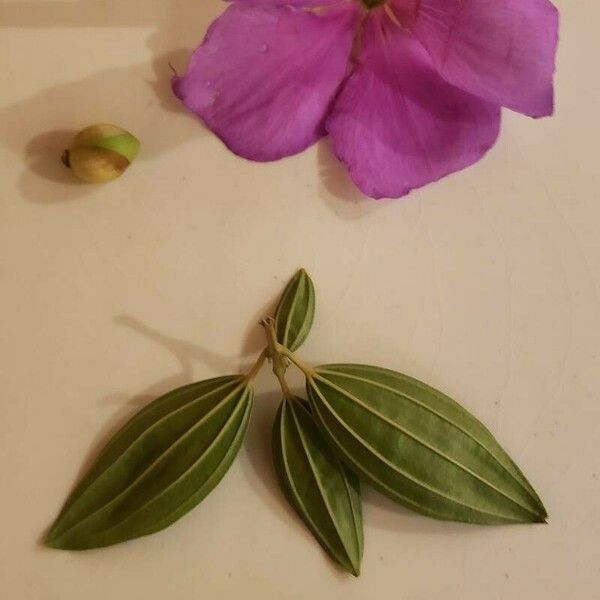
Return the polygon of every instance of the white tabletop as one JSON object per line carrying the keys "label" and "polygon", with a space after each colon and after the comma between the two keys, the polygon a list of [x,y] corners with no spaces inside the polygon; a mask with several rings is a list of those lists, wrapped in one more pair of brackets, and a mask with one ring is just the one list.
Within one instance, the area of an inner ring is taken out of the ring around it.
{"label": "white tabletop", "polygon": [[[0,539],[0,587],[10,600],[189,599],[355,600],[375,597],[414,600],[600,599],[600,236],[598,2],[560,0],[562,27],[555,118],[535,121],[506,112],[500,142],[480,164],[395,202],[362,200],[324,142],[296,157],[263,166],[235,158],[170,95],[170,61],[178,71],[222,6],[217,0],[0,1],[0,273],[1,281],[0,456],[2,524]],[[548,525],[489,528],[443,523],[410,514],[370,491],[365,492],[365,555],[359,580],[338,572],[284,502],[270,463],[270,427],[278,401],[276,382],[265,369],[258,379],[254,414],[243,450],[226,478],[202,504],[165,532],[107,549],[77,553],[48,550],[38,543],[78,477],[112,431],[138,408],[174,386],[235,371],[251,362],[263,343],[257,320],[269,309],[285,281],[301,265],[312,274],[318,294],[315,326],[300,355],[312,362],[366,362],[405,371],[449,393],[482,419],[525,471],[551,513]],[[142,155],[121,179],[103,186],[78,185],[58,159],[72,131],[98,121],[115,122],[133,131],[142,141]]]}

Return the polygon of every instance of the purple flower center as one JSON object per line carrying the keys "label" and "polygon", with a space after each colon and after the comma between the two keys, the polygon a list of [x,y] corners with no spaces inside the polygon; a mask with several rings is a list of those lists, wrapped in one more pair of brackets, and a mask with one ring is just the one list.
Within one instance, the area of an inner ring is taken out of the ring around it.
{"label": "purple flower center", "polygon": [[387,0],[360,0],[365,7],[369,9],[371,9],[376,7],[384,3]]}
{"label": "purple flower center", "polygon": [[414,22],[419,8],[420,0],[358,0],[367,10],[380,9],[384,11],[390,19],[396,24],[402,27],[410,27]]}

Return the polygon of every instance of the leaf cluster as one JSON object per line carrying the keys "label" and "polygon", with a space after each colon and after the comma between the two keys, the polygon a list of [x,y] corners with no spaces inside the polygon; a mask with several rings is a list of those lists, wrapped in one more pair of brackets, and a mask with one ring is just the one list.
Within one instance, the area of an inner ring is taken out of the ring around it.
{"label": "leaf cluster", "polygon": [[[285,497],[330,557],[340,566],[358,577],[363,551],[363,530],[360,483],[365,482],[408,509],[433,518],[489,525],[544,522],[547,515],[542,502],[525,476],[483,424],[451,398],[421,382],[398,372],[367,365],[338,364],[310,367],[294,354],[311,331],[315,309],[315,288],[306,271],[299,270],[285,288],[273,317],[262,320],[268,344],[248,374],[219,377],[182,387],[162,396],[141,410],[114,435],[67,501],[45,538],[48,546],[74,551],[111,545],[162,530],[196,506],[222,479],[241,447],[252,410],[254,377],[268,358],[282,389],[282,398],[272,429],[272,448],[275,471]],[[286,373],[291,364],[301,370],[306,380],[306,398],[297,397],[287,386]]]}

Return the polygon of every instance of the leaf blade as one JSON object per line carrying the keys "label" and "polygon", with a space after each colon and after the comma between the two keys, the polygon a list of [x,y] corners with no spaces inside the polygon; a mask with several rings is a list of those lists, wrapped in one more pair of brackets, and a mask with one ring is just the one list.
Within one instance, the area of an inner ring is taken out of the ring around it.
{"label": "leaf blade", "polygon": [[240,447],[247,425],[253,392],[241,376],[209,380],[178,389],[156,400],[133,417],[113,438],[71,496],[47,535],[46,542],[49,546],[66,549],[83,549],[110,545],[158,531],[182,516],[210,492],[224,475]]}
{"label": "leaf blade", "polygon": [[273,429],[273,457],[279,481],[287,499],[331,558],[355,576],[359,574],[363,548],[362,516],[360,502],[360,490],[358,480],[338,459],[321,438],[316,425],[309,412],[298,399],[287,399],[281,404]]}
{"label": "leaf blade", "polygon": [[297,350],[304,342],[310,331],[314,320],[315,302],[315,295],[314,286],[310,277],[304,269],[299,269],[286,286],[283,292],[275,312],[275,328],[277,341],[292,351]]}
{"label": "leaf blade", "polygon": [[328,439],[349,464],[381,491],[411,509],[436,518],[479,523],[539,522],[545,520],[546,512],[539,498],[527,480],[486,428],[455,401],[417,380],[389,370],[363,365],[328,365],[315,369],[314,377],[306,383],[313,413]]}
{"label": "leaf blade", "polygon": [[[403,396],[418,405],[435,414],[464,433],[476,442],[500,464],[515,476],[536,502],[541,503],[539,497],[520,469],[505,452],[485,426],[472,415],[468,424],[474,429],[465,428],[465,424],[460,424],[458,420],[442,413],[427,405],[415,398],[392,388],[367,376],[363,376],[358,379],[370,384]],[[390,378],[399,378],[403,381],[411,383],[417,387],[421,387],[428,393],[433,393],[448,404],[448,409],[451,405],[460,413],[464,412],[464,408],[455,401],[440,392],[418,380],[400,373],[385,369],[363,365],[328,365],[320,369],[321,372],[327,372],[327,368],[343,367],[343,371],[338,370],[337,375],[347,378],[358,378],[351,373],[356,369],[364,370],[373,369],[381,375],[386,375]],[[477,437],[477,434],[487,436],[488,445],[484,445]]]}

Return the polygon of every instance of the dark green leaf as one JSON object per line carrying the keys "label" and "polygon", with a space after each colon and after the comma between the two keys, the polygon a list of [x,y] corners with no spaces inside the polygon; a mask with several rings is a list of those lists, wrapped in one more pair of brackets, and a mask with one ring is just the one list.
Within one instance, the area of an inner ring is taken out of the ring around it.
{"label": "dark green leaf", "polygon": [[492,524],[545,521],[546,512],[538,496],[523,474],[485,427],[461,406],[440,392],[416,380],[395,372],[375,367],[359,365],[329,365],[316,368],[306,382],[313,414],[328,440],[351,467],[378,489],[406,507],[431,517],[475,523]]}
{"label": "dark green leaf", "polygon": [[298,399],[285,399],[280,408],[273,429],[273,457],[279,481],[288,500],[332,559],[358,577],[363,548],[363,535],[359,483],[357,477],[342,464],[322,438],[312,416],[305,406],[305,402]]}
{"label": "dark green leaf", "polygon": [[72,493],[58,518],[47,535],[46,542],[49,546],[64,549],[85,549],[110,545],[158,531],[168,526],[198,504],[221,480],[238,452],[246,430],[254,393],[242,376],[228,376],[208,380],[179,388],[154,401],[134,416],[110,441],[82,481]]}
{"label": "dark green leaf", "polygon": [[292,351],[297,350],[305,340],[312,326],[315,308],[315,293],[313,283],[304,269],[300,269],[294,276],[285,288],[275,313],[275,328],[277,341]]}

